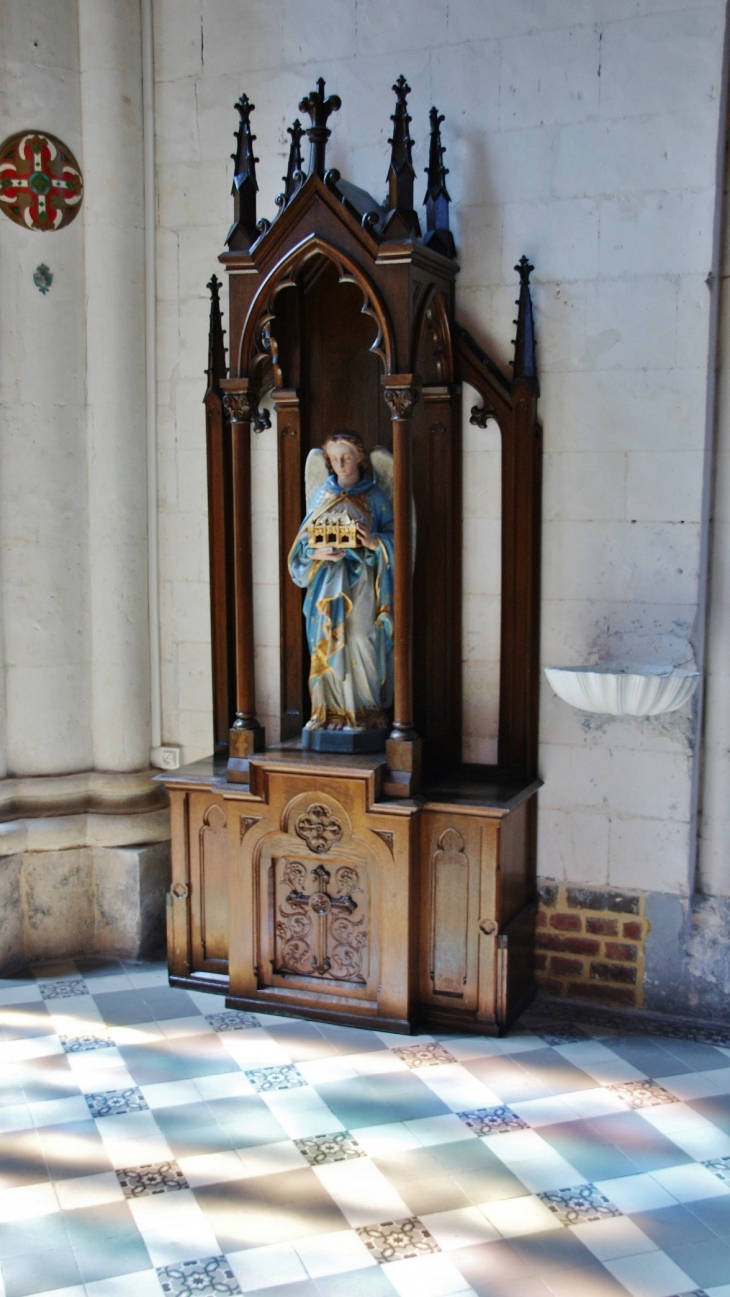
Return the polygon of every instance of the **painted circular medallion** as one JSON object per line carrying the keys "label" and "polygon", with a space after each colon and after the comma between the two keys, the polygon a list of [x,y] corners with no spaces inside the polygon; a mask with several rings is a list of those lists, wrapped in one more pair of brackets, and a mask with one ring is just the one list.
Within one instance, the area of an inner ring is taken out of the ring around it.
{"label": "painted circular medallion", "polygon": [[40,131],[21,131],[7,138],[0,147],[0,207],[11,220],[30,229],[43,231],[60,229],[72,222],[80,209],[83,193],[83,182],[79,166],[70,150],[55,136]]}

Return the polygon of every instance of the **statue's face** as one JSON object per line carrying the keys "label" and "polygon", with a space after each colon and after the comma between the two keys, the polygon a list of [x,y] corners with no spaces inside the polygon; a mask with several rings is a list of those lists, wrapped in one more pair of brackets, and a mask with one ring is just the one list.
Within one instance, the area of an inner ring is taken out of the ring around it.
{"label": "statue's face", "polygon": [[360,458],[357,448],[345,440],[327,442],[325,446],[326,452],[339,485],[344,488],[354,486],[359,480],[361,475]]}

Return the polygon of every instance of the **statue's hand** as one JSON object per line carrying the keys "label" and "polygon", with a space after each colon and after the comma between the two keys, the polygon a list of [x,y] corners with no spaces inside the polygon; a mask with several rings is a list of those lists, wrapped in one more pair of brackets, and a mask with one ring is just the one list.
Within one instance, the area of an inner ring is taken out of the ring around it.
{"label": "statue's hand", "polygon": [[357,537],[360,545],[372,551],[377,548],[377,541],[364,524],[357,524]]}
{"label": "statue's hand", "polygon": [[325,561],[337,561],[344,557],[344,551],[335,549],[330,547],[331,548],[316,548],[313,552],[316,557]]}

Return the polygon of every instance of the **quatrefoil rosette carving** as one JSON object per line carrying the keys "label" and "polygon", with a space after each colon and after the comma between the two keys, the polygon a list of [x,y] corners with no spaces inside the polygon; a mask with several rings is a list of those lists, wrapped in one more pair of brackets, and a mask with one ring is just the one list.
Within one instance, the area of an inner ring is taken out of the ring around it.
{"label": "quatrefoil rosette carving", "polygon": [[312,804],[295,821],[295,832],[306,844],[310,851],[316,854],[327,853],[343,836],[343,824],[332,812],[329,807],[322,804]]}

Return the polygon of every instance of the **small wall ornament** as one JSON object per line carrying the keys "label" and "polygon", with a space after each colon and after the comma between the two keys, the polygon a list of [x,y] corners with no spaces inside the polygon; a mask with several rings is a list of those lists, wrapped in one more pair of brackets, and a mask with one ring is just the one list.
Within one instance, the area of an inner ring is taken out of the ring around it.
{"label": "small wall ornament", "polygon": [[8,137],[0,147],[0,207],[11,220],[29,229],[42,231],[57,230],[71,223],[79,211],[83,195],[83,180],[79,166],[70,150],[56,137],[46,132],[25,130]]}
{"label": "small wall ornament", "polygon": [[36,286],[43,295],[47,294],[53,282],[53,274],[45,263],[40,263],[33,274],[33,281]]}

